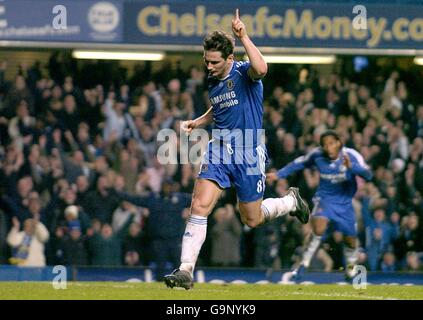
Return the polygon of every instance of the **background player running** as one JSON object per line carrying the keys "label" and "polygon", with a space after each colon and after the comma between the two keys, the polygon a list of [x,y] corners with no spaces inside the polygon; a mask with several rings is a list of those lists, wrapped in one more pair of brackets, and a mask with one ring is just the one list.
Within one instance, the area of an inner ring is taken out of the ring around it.
{"label": "background player running", "polygon": [[[260,52],[247,35],[245,25],[240,19],[238,8],[232,21],[232,31],[241,42],[249,58],[249,62],[234,61],[234,38],[219,31],[212,32],[204,39],[204,62],[208,71],[208,87],[209,97],[212,107],[203,115],[197,119],[183,122],[182,129],[188,134],[196,128],[205,126],[214,120],[215,129],[219,129],[224,131],[213,130],[212,137],[205,154],[199,175],[194,187],[191,210],[182,243],[181,266],[165,278],[165,282],[168,287],[182,287],[189,290],[193,285],[193,272],[198,255],[206,237],[207,219],[223,190],[234,185],[236,189],[242,222],[251,227],[256,227],[287,213],[294,215],[303,223],[307,223],[309,218],[308,205],[300,196],[297,188],[291,188],[284,197],[262,200],[265,186],[265,176],[266,148],[260,139],[258,131],[262,129],[263,111],[263,86],[261,80],[267,72],[267,65]],[[252,131],[249,139],[239,136],[248,130]]]}
{"label": "background player running", "polygon": [[360,154],[354,149],[344,147],[337,133],[333,131],[327,131],[320,136],[320,147],[313,150],[309,153],[296,159],[275,173],[268,173],[268,179],[272,180],[285,178],[297,171],[312,167],[316,167],[320,174],[320,182],[313,200],[314,205],[311,218],[312,230],[311,239],[303,255],[300,265],[294,270],[284,275],[284,280],[300,280],[305,269],[309,267],[312,258],[319,246],[323,235],[327,229],[329,221],[333,223],[335,230],[341,232],[344,237],[344,254],[346,262],[346,278],[353,278],[353,268],[358,258],[357,247],[356,221],[352,201],[357,189],[356,177],[359,176],[367,180],[372,179],[372,173]]}

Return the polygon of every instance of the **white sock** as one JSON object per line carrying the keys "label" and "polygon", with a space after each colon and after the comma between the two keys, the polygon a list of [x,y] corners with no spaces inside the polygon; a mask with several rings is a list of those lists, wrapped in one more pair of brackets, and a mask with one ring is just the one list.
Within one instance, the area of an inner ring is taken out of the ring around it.
{"label": "white sock", "polygon": [[357,263],[358,257],[358,250],[355,248],[351,248],[345,245],[344,246],[344,250],[343,250],[345,258],[346,258],[347,265],[353,265],[353,266]]}
{"label": "white sock", "polygon": [[181,264],[179,269],[187,271],[193,274],[194,269],[199,253],[204,242],[206,238],[207,228],[207,217],[204,217],[196,215],[191,215],[188,220],[183,238],[182,245]]}
{"label": "white sock", "polygon": [[310,263],[314,255],[320,244],[322,236],[318,236],[313,233],[312,236],[312,238],[310,242],[307,247],[306,251],[304,252],[301,264],[303,264],[307,269],[310,265]]}
{"label": "white sock", "polygon": [[267,198],[262,201],[262,211],[264,215],[264,222],[267,222],[284,215],[290,212],[295,210],[295,201],[294,197],[290,195],[287,195],[281,198]]}

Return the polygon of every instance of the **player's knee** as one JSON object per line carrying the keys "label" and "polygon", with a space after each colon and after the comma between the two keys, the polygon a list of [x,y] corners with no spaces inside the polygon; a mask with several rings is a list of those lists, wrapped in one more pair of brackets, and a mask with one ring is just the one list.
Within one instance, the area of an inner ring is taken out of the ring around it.
{"label": "player's knee", "polygon": [[211,204],[208,203],[204,201],[199,200],[194,198],[192,204],[191,208],[192,214],[204,216],[208,215],[208,214],[211,210]]}
{"label": "player's knee", "polygon": [[313,234],[315,234],[317,236],[323,236],[324,232],[325,234],[326,229],[326,225],[315,224],[314,226],[313,224]]}

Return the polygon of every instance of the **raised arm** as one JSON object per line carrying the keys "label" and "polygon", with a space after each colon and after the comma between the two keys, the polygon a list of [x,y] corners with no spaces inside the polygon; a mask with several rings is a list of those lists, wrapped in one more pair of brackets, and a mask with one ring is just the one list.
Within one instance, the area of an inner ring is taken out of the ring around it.
{"label": "raised arm", "polygon": [[277,173],[278,178],[286,178],[290,175],[296,172],[312,166],[314,163],[314,158],[318,151],[318,149],[314,149],[314,150],[307,154],[307,155],[296,158],[295,160],[288,164],[284,167],[280,169]]}
{"label": "raised arm", "polygon": [[239,9],[236,9],[234,17],[232,21],[232,30],[236,37],[240,40],[243,45],[245,49],[251,64],[249,69],[248,74],[251,79],[256,80],[263,78],[266,74],[268,69],[267,64],[264,59],[261,53],[249,37],[246,31],[246,28],[244,24],[240,19],[239,14]]}
{"label": "raised arm", "polygon": [[120,201],[126,201],[138,206],[146,208],[149,208],[151,204],[151,195],[131,195],[127,193],[123,192],[120,192],[113,189],[111,189],[110,192],[111,194],[116,196]]}

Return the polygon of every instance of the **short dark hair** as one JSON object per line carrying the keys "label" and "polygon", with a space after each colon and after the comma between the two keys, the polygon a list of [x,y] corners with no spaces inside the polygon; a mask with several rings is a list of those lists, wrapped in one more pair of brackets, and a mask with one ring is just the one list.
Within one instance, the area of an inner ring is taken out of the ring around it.
{"label": "short dark hair", "polygon": [[235,41],[232,36],[221,31],[214,31],[208,35],[204,39],[203,46],[205,51],[216,51],[221,52],[223,58],[226,59],[229,55],[233,53],[235,45]]}
{"label": "short dark hair", "polygon": [[325,137],[330,136],[334,137],[336,140],[342,142],[339,135],[333,130],[328,130],[321,134],[320,139],[320,145],[323,146],[323,141]]}

